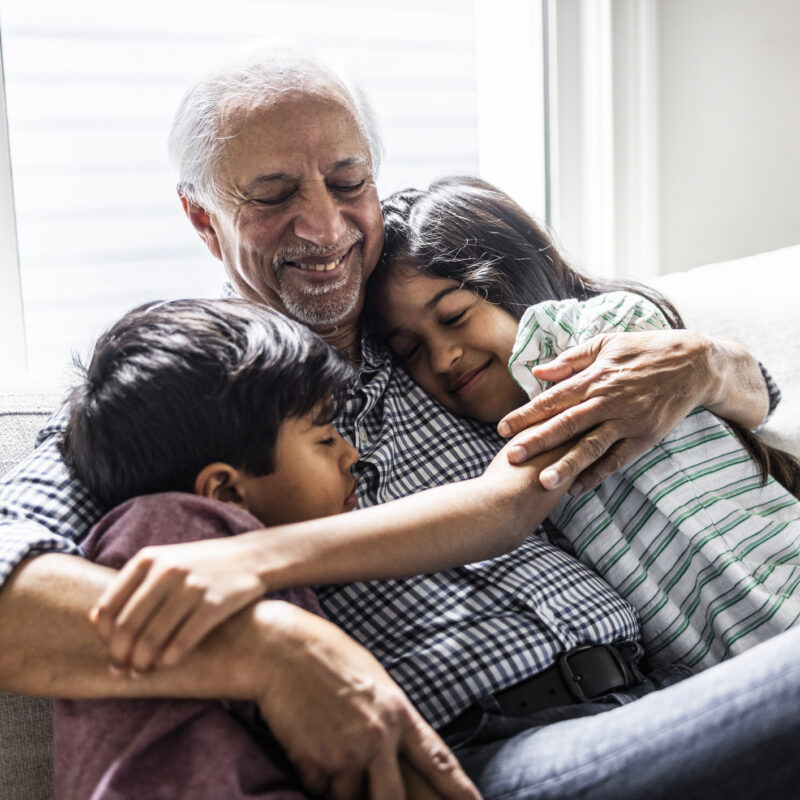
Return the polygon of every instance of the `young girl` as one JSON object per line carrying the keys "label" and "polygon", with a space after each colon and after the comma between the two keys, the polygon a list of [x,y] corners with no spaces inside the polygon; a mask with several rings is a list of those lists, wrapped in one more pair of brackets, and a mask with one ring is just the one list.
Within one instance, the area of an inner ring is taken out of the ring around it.
{"label": "young girl", "polygon": [[[792,626],[800,615],[800,465],[789,455],[763,445],[753,434],[723,422],[700,407],[659,444],[584,496],[565,496],[548,519],[570,541],[576,553],[640,611],[644,643],[653,664],[679,661],[695,667],[709,666]],[[535,377],[534,367],[599,333],[683,327],[677,311],[651,288],[590,279],[571,270],[532,219],[505,194],[479,179],[453,178],[435,182],[428,191],[402,191],[384,201],[386,240],[382,261],[371,281],[368,301],[371,321],[421,386],[450,410],[488,422],[497,422],[528,398],[548,388]]]}

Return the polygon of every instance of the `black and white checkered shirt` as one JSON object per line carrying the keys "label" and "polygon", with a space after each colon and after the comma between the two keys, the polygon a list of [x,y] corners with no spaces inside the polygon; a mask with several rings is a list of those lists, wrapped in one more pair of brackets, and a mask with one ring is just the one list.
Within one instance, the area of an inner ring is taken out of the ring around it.
{"label": "black and white checkered shirt", "polygon": [[[589,570],[533,532],[512,554],[436,574],[406,579],[323,587],[318,591],[325,610],[338,624],[373,651],[434,726],[445,724],[478,697],[513,684],[551,665],[558,651],[585,642],[606,642],[639,636],[635,611]],[[450,414],[422,391],[392,360],[389,352],[365,339],[362,344],[362,362],[349,400],[338,421],[340,431],[358,447],[362,457],[355,469],[359,479],[359,505],[364,506],[404,496],[422,489],[480,475],[501,443],[491,427]],[[68,477],[55,445],[68,417],[64,407],[47,422],[34,453],[0,481],[0,579],[4,580],[25,555],[55,551],[82,555],[79,544],[102,511],[81,485]],[[773,408],[779,396],[770,378]]]}

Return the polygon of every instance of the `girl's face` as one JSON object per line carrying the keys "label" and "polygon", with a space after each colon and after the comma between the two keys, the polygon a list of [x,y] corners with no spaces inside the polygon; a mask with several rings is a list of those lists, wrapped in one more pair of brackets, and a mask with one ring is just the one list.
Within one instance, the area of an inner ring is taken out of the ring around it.
{"label": "girl's face", "polygon": [[405,364],[416,382],[449,410],[487,422],[496,422],[528,399],[510,374],[507,366],[516,336],[517,322],[510,313],[485,301],[453,280],[429,276],[407,267],[395,267],[388,281],[381,308],[389,345]]}

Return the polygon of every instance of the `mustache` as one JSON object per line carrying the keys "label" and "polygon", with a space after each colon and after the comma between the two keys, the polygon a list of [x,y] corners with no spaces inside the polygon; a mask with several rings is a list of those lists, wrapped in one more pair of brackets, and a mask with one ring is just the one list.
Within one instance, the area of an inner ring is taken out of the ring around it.
{"label": "mustache", "polygon": [[348,229],[336,244],[328,247],[317,245],[312,242],[300,241],[281,247],[274,255],[272,261],[273,268],[278,271],[287,261],[296,262],[307,256],[322,257],[332,256],[336,253],[344,253],[363,240],[363,234],[354,229]]}

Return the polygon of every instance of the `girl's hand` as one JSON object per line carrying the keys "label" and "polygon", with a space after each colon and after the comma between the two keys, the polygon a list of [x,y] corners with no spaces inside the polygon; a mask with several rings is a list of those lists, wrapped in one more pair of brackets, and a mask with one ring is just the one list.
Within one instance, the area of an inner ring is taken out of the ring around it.
{"label": "girl's hand", "polygon": [[713,345],[708,338],[688,331],[661,331],[657,332],[603,334],[563,353],[553,361],[533,369],[536,377],[556,384],[500,421],[498,430],[501,435],[511,436],[527,429],[507,452],[511,463],[522,463],[538,453],[549,450],[577,436],[577,441],[564,455],[540,473],[541,484],[548,490],[570,485],[573,495],[592,489],[604,479],[658,442],[694,408],[708,403],[714,378],[709,362]]}
{"label": "girl's hand", "polygon": [[131,559],[116,576],[90,613],[90,618],[108,647],[112,666],[118,669],[131,669],[135,674],[159,665],[170,666],[176,664],[218,625],[264,594],[265,588],[258,575],[248,567],[252,562],[243,536],[144,548]]}

